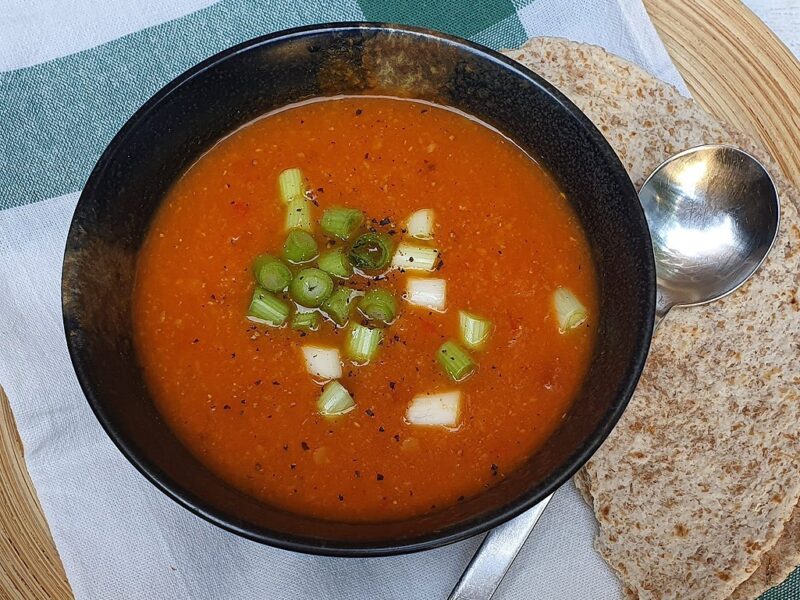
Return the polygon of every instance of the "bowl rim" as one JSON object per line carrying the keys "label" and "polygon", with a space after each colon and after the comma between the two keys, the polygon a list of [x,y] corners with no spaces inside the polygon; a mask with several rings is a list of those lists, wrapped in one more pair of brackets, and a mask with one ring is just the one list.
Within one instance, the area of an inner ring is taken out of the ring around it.
{"label": "bowl rim", "polygon": [[[644,265],[649,285],[643,298],[647,308],[647,317],[622,390],[611,409],[607,411],[599,426],[572,455],[571,461],[555,473],[551,473],[541,485],[530,493],[516,497],[484,518],[470,520],[403,541],[332,545],[326,541],[308,536],[290,535],[232,520],[221,511],[209,509],[203,500],[163,477],[159,468],[143,458],[118,434],[114,425],[101,410],[79,349],[70,335],[71,325],[68,317],[65,294],[70,267],[66,259],[78,226],[75,217],[83,204],[89,202],[109,163],[130,133],[175,90],[193,78],[236,55],[263,46],[305,37],[311,34],[327,34],[356,30],[394,32],[438,40],[500,65],[538,87],[574,119],[600,150],[603,159],[617,178],[629,182],[633,198],[638,196],[626,170],[606,139],[584,113],[552,84],[528,68],[490,48],[462,38],[427,28],[384,22],[344,21],[315,24],[285,29],[250,39],[218,52],[178,75],[147,100],[123,125],[99,157],[77,202],[66,240],[65,258],[62,268],[62,315],[69,354],[81,388],[95,416],[111,440],[130,463],[159,490],[192,513],[225,530],[250,540],[286,550],[315,555],[346,557],[373,557],[397,555],[438,548],[481,534],[514,518],[531,508],[565,484],[594,454],[618,422],[629,402],[641,375],[648,354],[653,332],[656,300],[656,281],[654,256],[645,257]],[[637,199],[640,230],[651,248],[649,231],[643,211]]]}

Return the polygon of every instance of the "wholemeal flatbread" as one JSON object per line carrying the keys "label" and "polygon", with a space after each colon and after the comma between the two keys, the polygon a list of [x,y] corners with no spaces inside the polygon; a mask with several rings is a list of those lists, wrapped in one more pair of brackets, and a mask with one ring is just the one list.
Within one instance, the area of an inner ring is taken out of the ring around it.
{"label": "wholemeal flatbread", "polygon": [[782,582],[800,563],[800,505],[797,505],[776,544],[770,550],[765,553],[757,570],[745,581],[739,585],[730,597],[731,600],[751,600],[759,596],[768,589]]}
{"label": "wholemeal flatbread", "polygon": [[774,160],[753,140],[708,116],[697,104],[635,66],[596,47],[550,38],[538,38],[507,54],[544,76],[575,102],[607,137],[638,187],[651,170],[674,153],[704,143],[729,143],[747,150],[763,162],[776,181],[782,201],[782,220],[778,239],[767,261],[748,284],[732,296],[707,306],[672,310],[657,332],[641,382],[620,423],[576,479],[577,486],[593,507],[600,526],[595,547],[620,576],[627,597],[646,599],[715,600],[753,598],[785,577],[800,559],[800,445],[800,221],[798,217],[799,195],[783,176]]}

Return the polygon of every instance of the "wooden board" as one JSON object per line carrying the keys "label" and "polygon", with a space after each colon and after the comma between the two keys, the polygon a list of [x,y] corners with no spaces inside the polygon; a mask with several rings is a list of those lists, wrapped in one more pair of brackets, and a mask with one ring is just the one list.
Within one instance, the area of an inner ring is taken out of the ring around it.
{"label": "wooden board", "polygon": [[[794,182],[800,186],[800,66],[789,51],[763,23],[737,0],[643,0],[648,12],[693,95],[708,112],[761,139]],[[0,391],[0,599],[27,600],[37,598],[65,599],[72,597],[64,572],[24,464],[21,445],[5,395]]]}
{"label": "wooden board", "polygon": [[756,16],[737,0],[644,0],[645,5],[674,62],[687,84],[693,96],[707,112],[762,140],[790,179],[800,185],[800,66],[792,54]]}

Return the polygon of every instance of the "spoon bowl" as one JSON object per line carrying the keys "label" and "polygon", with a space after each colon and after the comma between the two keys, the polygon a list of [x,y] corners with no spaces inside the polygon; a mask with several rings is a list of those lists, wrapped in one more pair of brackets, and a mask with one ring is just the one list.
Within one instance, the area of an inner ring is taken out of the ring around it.
{"label": "spoon bowl", "polygon": [[709,145],[690,149],[672,157],[660,165],[642,186],[639,196],[646,215],[655,255],[659,301],[658,311],[660,317],[673,306],[703,304],[720,298],[736,290],[756,271],[766,257],[776,237],[779,220],[779,205],[777,192],[771,177],[760,163],[744,151],[725,145]]}

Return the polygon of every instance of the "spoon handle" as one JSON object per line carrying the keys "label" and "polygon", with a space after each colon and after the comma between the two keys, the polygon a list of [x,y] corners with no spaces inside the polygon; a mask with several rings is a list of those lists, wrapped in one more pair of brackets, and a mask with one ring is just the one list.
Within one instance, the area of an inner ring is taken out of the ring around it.
{"label": "spoon handle", "polygon": [[674,304],[668,297],[661,286],[657,287],[656,302],[655,314],[653,330],[655,332]]}
{"label": "spoon handle", "polygon": [[552,498],[552,493],[532,508],[513,519],[495,528],[488,533],[447,600],[490,600],[515,558]]}

